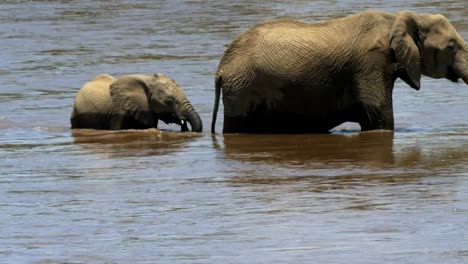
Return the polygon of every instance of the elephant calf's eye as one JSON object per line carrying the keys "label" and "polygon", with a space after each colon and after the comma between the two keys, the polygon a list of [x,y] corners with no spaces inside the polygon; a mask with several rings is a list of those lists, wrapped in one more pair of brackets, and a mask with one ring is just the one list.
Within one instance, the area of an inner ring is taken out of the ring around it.
{"label": "elephant calf's eye", "polygon": [[173,106],[174,104],[174,100],[172,99],[167,99],[164,101],[167,106]]}
{"label": "elephant calf's eye", "polygon": [[453,51],[457,50],[458,46],[455,42],[450,42],[447,47],[449,49],[447,50]]}

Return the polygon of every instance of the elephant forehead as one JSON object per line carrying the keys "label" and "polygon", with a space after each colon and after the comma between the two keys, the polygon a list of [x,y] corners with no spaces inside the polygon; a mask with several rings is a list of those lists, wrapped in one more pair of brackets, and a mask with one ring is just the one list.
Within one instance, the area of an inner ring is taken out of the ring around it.
{"label": "elephant forehead", "polygon": [[448,36],[450,35],[455,36],[459,36],[455,28],[445,16],[438,14],[434,15],[428,15],[424,16],[428,22],[430,26],[429,29],[429,33],[438,34],[442,34]]}
{"label": "elephant forehead", "polygon": [[157,78],[155,82],[156,87],[160,88],[162,92],[171,93],[171,94],[175,93],[179,93],[183,91],[182,90],[178,84],[173,80],[169,78]]}
{"label": "elephant forehead", "polygon": [[178,84],[172,79],[168,77],[164,76],[159,76],[161,77],[157,77],[156,80],[157,83],[166,84],[176,84],[174,85]]}
{"label": "elephant forehead", "polygon": [[170,79],[164,78],[158,78],[157,80],[156,78],[156,82],[157,84],[166,85],[172,83]]}

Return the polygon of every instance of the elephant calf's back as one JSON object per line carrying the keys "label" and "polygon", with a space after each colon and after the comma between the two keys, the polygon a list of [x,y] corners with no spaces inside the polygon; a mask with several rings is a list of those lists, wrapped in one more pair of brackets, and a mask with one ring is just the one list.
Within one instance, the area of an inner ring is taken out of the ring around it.
{"label": "elephant calf's back", "polygon": [[109,88],[110,84],[116,80],[116,79],[109,75],[100,75],[91,81],[86,83],[78,92],[75,98],[71,115],[71,128],[84,128],[105,129],[109,129],[109,118],[108,113],[110,113],[112,109],[112,98],[110,97]]}

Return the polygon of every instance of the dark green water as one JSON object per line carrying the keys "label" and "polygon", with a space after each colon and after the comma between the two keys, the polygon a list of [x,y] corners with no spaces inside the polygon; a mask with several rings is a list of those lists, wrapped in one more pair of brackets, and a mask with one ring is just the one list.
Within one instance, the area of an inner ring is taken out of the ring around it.
{"label": "dark green water", "polygon": [[[408,9],[421,13],[443,13],[449,18],[463,37],[468,40],[468,9],[465,1],[299,1],[99,1],[34,1],[9,0],[0,2],[0,234],[0,263],[467,263],[468,257],[468,87],[443,80],[423,79],[421,91],[417,92],[400,82],[395,86],[394,97],[396,133],[358,133],[355,124],[343,124],[330,135],[212,135],[207,131],[199,135],[145,131],[104,132],[100,131],[70,131],[69,116],[75,94],[84,83],[102,73],[115,75],[162,72],[178,81],[202,117],[205,129],[209,127],[214,96],[214,73],[225,46],[239,33],[258,22],[269,18],[290,17],[310,22],[339,17],[368,9],[392,12]],[[223,114],[216,127],[221,131]],[[174,127],[162,127],[167,130],[178,130]]]}

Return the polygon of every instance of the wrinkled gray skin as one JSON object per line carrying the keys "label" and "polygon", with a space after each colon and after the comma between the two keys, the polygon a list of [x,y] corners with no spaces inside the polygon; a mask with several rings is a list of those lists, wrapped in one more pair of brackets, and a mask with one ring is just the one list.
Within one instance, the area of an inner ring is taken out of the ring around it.
{"label": "wrinkled gray skin", "polygon": [[190,125],[193,132],[202,132],[202,122],[198,114],[190,103],[180,86],[173,80],[162,74],[158,73],[152,76],[142,75],[127,75],[117,79],[107,74],[99,75],[93,80],[85,84],[78,93],[75,99],[71,116],[71,129],[80,128],[105,129],[115,130],[124,129],[136,129],[157,128],[159,119],[167,123],[175,123],[181,126],[181,131],[188,131],[186,120]]}
{"label": "wrinkled gray skin", "polygon": [[421,15],[408,11],[393,14],[373,11],[366,12],[317,24],[307,24],[292,20],[280,20],[261,23],[241,34],[229,45],[219,65],[215,81],[216,85],[215,103],[211,130],[214,134],[221,89],[224,107],[224,133],[301,133],[326,132],[345,121],[358,122],[363,130],[394,130],[392,95],[395,79],[400,78],[414,89],[419,90],[421,75],[437,78],[446,78],[454,82],[461,78],[468,84],[468,46],[447,19],[441,15]]}

